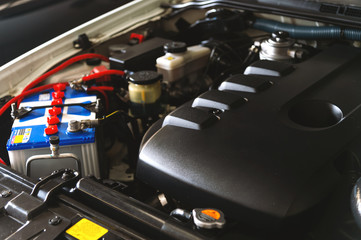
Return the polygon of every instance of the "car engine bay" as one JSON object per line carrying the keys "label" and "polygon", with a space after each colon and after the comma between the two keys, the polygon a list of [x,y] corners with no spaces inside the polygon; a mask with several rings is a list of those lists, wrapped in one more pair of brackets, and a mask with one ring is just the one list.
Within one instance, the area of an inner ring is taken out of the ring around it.
{"label": "car engine bay", "polygon": [[[41,216],[32,208],[21,204],[25,202],[39,206],[53,206],[48,200],[56,188],[62,205],[76,209],[88,218],[110,231],[93,239],[298,239],[302,240],[337,239],[361,239],[361,181],[361,147],[361,93],[361,30],[353,25],[338,25],[333,22],[325,22],[253,11],[239,7],[231,1],[197,1],[172,5],[164,4],[165,13],[160,17],[118,34],[104,42],[97,42],[85,32],[69,43],[81,52],[56,64],[24,87],[17,96],[4,96],[1,100],[1,118],[8,130],[6,149],[1,150],[1,171],[0,183],[2,196],[8,180],[13,181],[8,188],[22,182],[23,186],[14,187],[12,191],[20,193],[8,202],[1,202],[3,215],[0,221],[9,216],[18,226],[3,232],[1,237],[5,239],[81,239],[70,226],[80,226],[79,217],[66,220],[72,210],[64,210],[63,221],[52,225],[65,226],[57,234],[45,237],[41,233],[21,238],[22,225],[30,224],[33,216]],[[338,3],[322,5],[328,11]],[[38,204],[35,196],[46,204]],[[52,231],[42,230],[45,235]]]}

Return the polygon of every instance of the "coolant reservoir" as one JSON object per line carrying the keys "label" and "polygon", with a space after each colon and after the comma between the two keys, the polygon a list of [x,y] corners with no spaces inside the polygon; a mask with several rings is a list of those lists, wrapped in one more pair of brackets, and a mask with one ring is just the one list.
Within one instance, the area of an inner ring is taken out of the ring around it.
{"label": "coolant reservoir", "polygon": [[192,46],[187,48],[186,44],[182,42],[171,42],[164,45],[164,50],[166,54],[156,60],[156,65],[158,72],[162,74],[164,82],[172,83],[177,81],[185,77],[193,77],[196,75],[201,75],[208,61],[210,53],[210,49],[206,47],[199,45]]}
{"label": "coolant reservoir", "polygon": [[131,103],[131,109],[132,113],[136,116],[150,116],[158,114],[160,109],[160,104],[159,102],[161,94],[161,85],[162,75],[154,71],[140,71],[132,74],[129,78],[129,95]]}

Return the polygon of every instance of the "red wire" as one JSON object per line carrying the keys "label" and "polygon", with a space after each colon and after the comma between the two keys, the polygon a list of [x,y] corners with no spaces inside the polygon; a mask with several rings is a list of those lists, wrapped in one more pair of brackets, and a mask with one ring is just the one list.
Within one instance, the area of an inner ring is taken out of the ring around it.
{"label": "red wire", "polygon": [[91,87],[86,90],[89,91],[95,91],[99,90],[106,91],[114,91],[114,87],[106,86],[94,86],[96,87]]}
{"label": "red wire", "polygon": [[[32,89],[20,94],[7,102],[0,110],[0,117],[6,110],[6,109],[10,107],[12,103],[14,103],[18,100],[27,96],[49,89],[53,88],[55,84],[56,85],[60,83],[51,83],[53,84],[49,84]],[[97,87],[92,87],[88,88],[88,91],[97,91],[101,93],[104,97],[106,102],[106,106],[108,109],[108,105],[109,103],[108,98],[105,92],[106,91],[113,91],[114,89],[114,87],[104,86],[99,86]],[[66,82],[62,82],[67,85],[69,84]]]}
{"label": "red wire", "polygon": [[[22,93],[23,93],[32,88],[49,77],[50,76],[54,74],[68,66],[74,63],[82,60],[94,58],[98,58],[104,61],[109,62],[109,58],[103,55],[90,53],[91,54],[85,54],[77,56],[74,57],[66,61],[57,67],[47,72],[36,79],[34,80],[23,89]],[[19,98],[18,102],[17,100],[17,105],[19,106],[21,102],[22,98]]]}
{"label": "red wire", "polygon": [[[59,84],[57,83],[53,83],[53,84],[49,84],[32,89],[25,92],[24,92],[8,101],[0,110],[0,117],[6,110],[6,109],[10,107],[12,103],[14,103],[20,99],[21,99],[29,95],[43,91],[49,89],[53,88],[54,85]],[[66,84],[68,85],[69,84],[65,82],[65,84]]]}
{"label": "red wire", "polygon": [[112,91],[115,89],[112,87],[103,86],[100,86],[96,87],[91,87],[86,90],[89,91],[96,91],[100,93],[104,96],[106,111],[108,111],[109,107],[109,100],[107,94],[106,95],[105,91]]}
{"label": "red wire", "polygon": [[104,98],[106,111],[108,111],[109,106],[109,102],[108,97],[105,92],[104,90],[98,89],[91,89],[90,87],[90,90],[88,88],[88,92],[89,91],[96,91],[102,94]]}
{"label": "red wire", "polygon": [[89,81],[95,79],[100,78],[104,76],[111,75],[119,75],[123,76],[124,74],[124,72],[120,70],[105,70],[107,71],[97,72],[99,73],[94,73],[90,75],[86,76],[81,79],[84,81]]}
{"label": "red wire", "polygon": [[74,63],[82,60],[94,58],[98,58],[104,61],[109,62],[109,58],[99,54],[95,54],[91,53],[89,54],[85,54],[77,56],[74,57],[66,61],[57,67],[47,72],[33,81],[24,88],[23,92],[24,92],[38,84],[43,81],[50,76],[57,72]]}
{"label": "red wire", "polygon": [[[54,74],[70,65],[74,63],[82,60],[94,58],[98,58],[104,61],[109,62],[109,58],[103,55],[90,53],[91,54],[85,54],[74,57],[66,61],[57,67],[47,72],[31,82],[24,88],[21,94],[15,97],[5,104],[0,110],[0,117],[6,110],[6,109],[10,107],[12,103],[17,102],[18,107],[19,106],[23,98],[29,95],[52,88],[57,83],[51,84],[46,85],[32,89],[35,86]],[[119,70],[108,70],[101,72],[97,73],[84,77],[83,76],[83,81],[87,81],[102,77],[108,75],[124,75],[124,72]],[[100,86],[102,87],[92,87],[87,90],[90,91],[97,91],[101,93],[106,101],[107,108],[109,103],[108,98],[105,91],[112,91],[115,89],[112,87]]]}
{"label": "red wire", "polygon": [[[124,72],[120,70],[108,70],[100,72],[91,74],[91,75],[83,77],[82,79],[84,82],[110,75],[124,75]],[[87,89],[87,91],[97,91],[103,95],[104,97],[106,110],[108,110],[109,106],[109,101],[108,97],[105,92],[106,91],[114,91],[114,87],[104,86],[95,86]]]}

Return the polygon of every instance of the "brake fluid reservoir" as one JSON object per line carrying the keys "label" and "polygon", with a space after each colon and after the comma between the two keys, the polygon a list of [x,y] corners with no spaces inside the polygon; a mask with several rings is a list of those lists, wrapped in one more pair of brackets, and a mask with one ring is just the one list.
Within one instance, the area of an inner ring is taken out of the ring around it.
{"label": "brake fluid reservoir", "polygon": [[201,75],[203,72],[203,70],[207,64],[210,54],[210,49],[206,47],[199,45],[192,46],[187,48],[186,44],[182,42],[171,42],[164,45],[165,56],[159,57],[156,61],[156,65],[158,72],[162,74],[164,82],[168,82],[170,83],[175,82],[185,77],[192,77]]}
{"label": "brake fluid reservoir", "polygon": [[133,115],[138,116],[150,116],[159,114],[160,107],[161,85],[162,75],[154,71],[140,71],[132,74],[129,78],[129,95],[131,103],[131,110]]}

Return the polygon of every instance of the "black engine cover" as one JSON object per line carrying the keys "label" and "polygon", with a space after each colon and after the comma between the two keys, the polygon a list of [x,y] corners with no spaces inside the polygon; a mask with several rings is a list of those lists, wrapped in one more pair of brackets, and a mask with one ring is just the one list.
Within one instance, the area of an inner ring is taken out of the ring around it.
{"label": "black engine cover", "polygon": [[206,92],[193,101],[188,103],[177,109],[150,129],[144,139],[141,148],[137,170],[138,178],[194,207],[212,207],[220,209],[225,212],[226,217],[236,218],[259,224],[274,225],[288,217],[299,215],[321,201],[331,190],[340,175],[334,165],[334,160],[360,135],[361,127],[361,55],[359,50],[345,46],[335,46],[320,53],[304,62],[297,64],[261,61],[255,63],[246,70],[247,75],[236,75],[222,83],[218,89]]}

